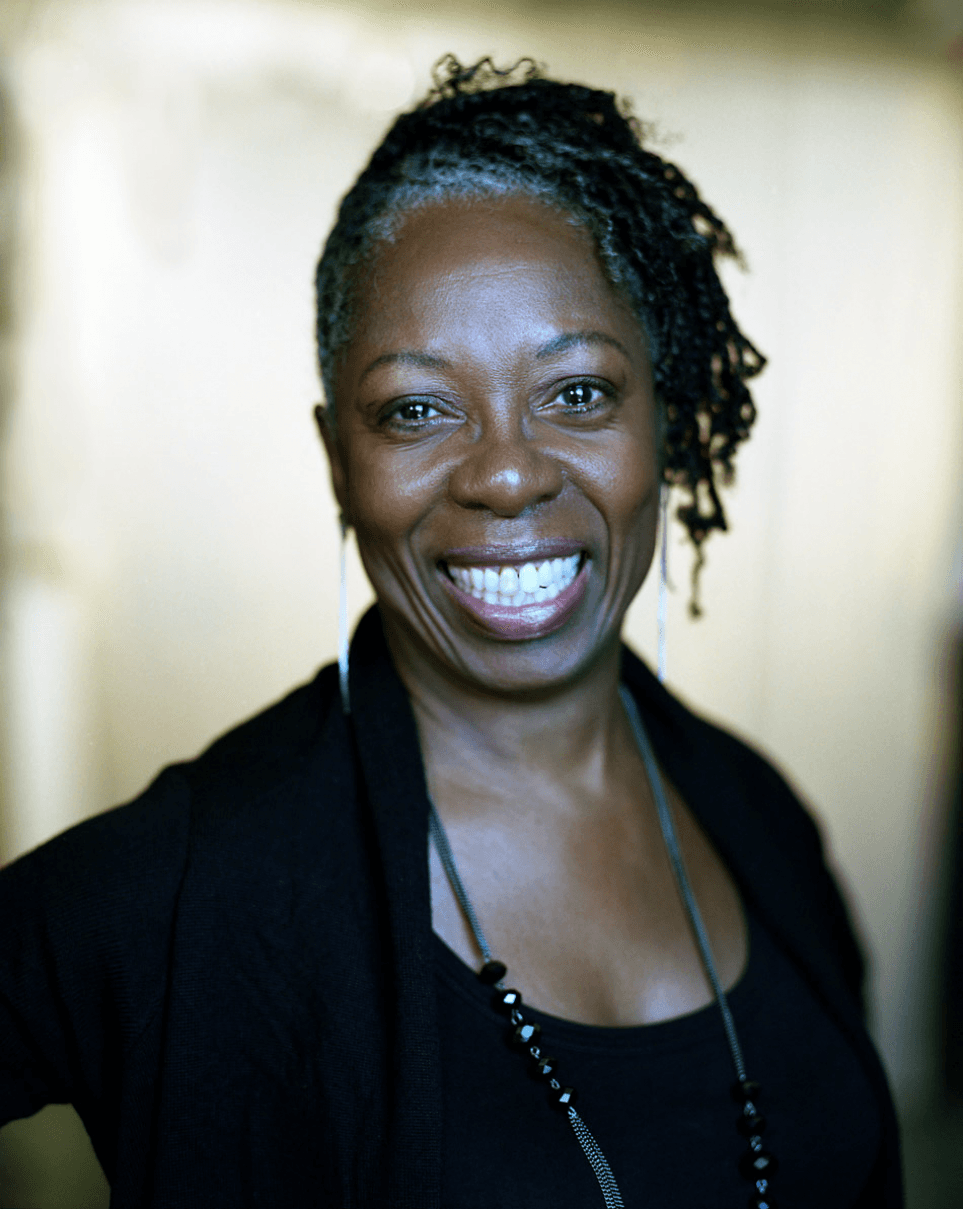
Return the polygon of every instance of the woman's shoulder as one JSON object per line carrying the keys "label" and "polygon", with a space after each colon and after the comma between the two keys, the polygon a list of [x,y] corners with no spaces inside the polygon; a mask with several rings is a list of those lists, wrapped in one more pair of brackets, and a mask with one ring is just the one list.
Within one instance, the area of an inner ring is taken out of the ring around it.
{"label": "woman's shoulder", "polygon": [[189,808],[187,785],[174,768],[166,769],[136,800],[82,822],[0,869],[0,1113],[0,1122],[32,1114],[46,1103],[73,1101],[80,1081],[73,1056],[80,1039],[87,1059],[93,1055],[92,1078],[109,1066],[107,1051],[126,1050],[140,1036],[160,1005],[173,909],[186,858]]}
{"label": "woman's shoulder", "polygon": [[[304,774],[311,757],[324,756],[324,732],[332,694],[331,668],[325,668],[310,682],[220,737],[196,758],[167,766],[137,797],[78,823],[0,869],[0,915],[6,921],[45,918],[45,927],[68,942],[73,932],[81,949],[99,935],[125,933],[134,946],[140,926],[169,915],[192,848],[233,816],[256,818],[259,803],[287,792]],[[252,830],[249,843],[259,842]]]}
{"label": "woman's shoulder", "polygon": [[749,741],[716,722],[703,717],[657,679],[649,669],[629,648],[624,647],[622,676],[636,698],[658,754],[672,776],[714,791],[706,796],[715,796],[724,785],[737,794],[741,805],[751,816],[765,814],[767,830],[775,837],[783,828],[794,839],[805,838],[821,855],[822,845],[818,828],[809,809],[784,773]]}
{"label": "woman's shoulder", "polygon": [[127,873],[128,878],[138,879],[143,861],[149,859],[153,873],[182,853],[192,827],[191,815],[210,801],[229,796],[240,808],[250,799],[274,792],[297,776],[322,743],[336,680],[336,668],[324,667],[315,678],[222,735],[196,757],[166,766],[138,796],[78,823],[5,867],[2,879],[48,877],[67,885],[77,876],[93,886],[107,865]]}
{"label": "woman's shoulder", "polygon": [[114,918],[119,904],[128,904],[135,898],[145,908],[151,898],[164,896],[163,870],[176,865],[185,848],[188,825],[189,791],[176,766],[165,768],[145,790],[132,801],[84,820],[16,859],[0,871],[0,912],[7,928],[10,919],[26,921],[31,915],[31,904],[40,905],[58,933],[73,918],[89,937],[97,928],[99,917]]}
{"label": "woman's shoulder", "polygon": [[[331,694],[331,671],[325,668],[314,680],[221,737],[197,758],[166,767],[138,797],[75,825],[0,869],[0,997],[15,1015],[20,1003],[24,1020],[48,1010],[47,1034],[54,1035],[60,1008],[75,1022],[108,1000],[120,1015],[118,1044],[137,1036],[158,1006],[178,904],[195,864],[229,873],[236,865],[237,852],[261,853],[272,831],[285,824],[271,805],[278,796],[300,803],[308,796],[296,789],[313,757],[326,756],[325,725]],[[312,796],[315,806],[325,790],[320,783]],[[6,1035],[6,1017],[0,1011],[0,1034]],[[92,1019],[87,1032],[97,1032]]]}
{"label": "woman's shoulder", "polygon": [[295,688],[278,701],[237,725],[217,739],[196,758],[176,766],[195,794],[215,791],[220,787],[243,792],[244,796],[270,790],[280,782],[297,775],[321,745],[330,740],[329,730],[337,697],[337,669],[335,665],[325,665],[312,680]]}

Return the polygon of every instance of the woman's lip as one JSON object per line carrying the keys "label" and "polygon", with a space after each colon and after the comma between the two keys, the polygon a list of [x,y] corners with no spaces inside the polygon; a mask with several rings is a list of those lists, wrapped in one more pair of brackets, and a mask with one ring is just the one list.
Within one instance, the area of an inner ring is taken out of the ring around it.
{"label": "woman's lip", "polygon": [[[462,590],[445,572],[441,574],[441,581],[457,605],[472,618],[475,623],[489,634],[507,641],[527,641],[548,635],[561,627],[581,602],[587,588],[591,560],[586,558],[574,580],[553,599],[541,603],[518,606],[509,606],[487,603]],[[579,551],[577,546],[570,554]]]}
{"label": "woman's lip", "polygon": [[527,562],[539,562],[547,559],[571,557],[582,553],[585,548],[583,544],[569,539],[552,539],[521,544],[517,543],[497,543],[457,548],[446,551],[439,560],[442,564],[461,566],[491,566],[522,565]]}

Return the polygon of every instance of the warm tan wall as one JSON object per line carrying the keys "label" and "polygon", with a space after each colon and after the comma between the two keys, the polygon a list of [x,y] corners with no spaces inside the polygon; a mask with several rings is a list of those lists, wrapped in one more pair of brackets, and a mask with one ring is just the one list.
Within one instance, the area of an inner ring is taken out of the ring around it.
{"label": "warm tan wall", "polygon": [[[7,417],[2,461],[6,564],[0,673],[4,698],[4,849],[8,857],[140,788],[163,761],[189,754],[334,656],[336,594],[335,516],[309,414],[318,393],[311,350],[311,268],[335,204],[391,115],[425,85],[428,65],[442,52],[535,53],[557,73],[624,91],[737,232],[753,272],[728,276],[740,320],[772,360],[757,390],[761,418],[731,498],[732,533],[710,542],[706,618],[695,625],[684,619],[688,552],[672,549],[669,680],[692,702],[763,745],[792,776],[822,818],[874,957],[877,1030],[895,1078],[908,1101],[926,1084],[926,1001],[916,989],[925,974],[940,841],[938,659],[958,612],[951,580],[959,558],[961,247],[960,79],[951,66],[861,32],[648,16],[642,10],[569,7],[562,16],[480,15],[474,5],[408,6],[401,17],[366,4],[233,3],[40,5],[13,45],[6,78],[23,134],[16,391]],[[652,650],[654,602],[648,585],[630,615],[628,637]],[[366,591],[354,566],[353,606],[360,611]]]}

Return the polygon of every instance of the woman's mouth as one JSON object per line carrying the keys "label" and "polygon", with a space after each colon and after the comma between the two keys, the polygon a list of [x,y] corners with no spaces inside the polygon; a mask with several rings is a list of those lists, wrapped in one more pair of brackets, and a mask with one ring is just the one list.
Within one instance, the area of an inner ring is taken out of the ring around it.
{"label": "woman's mouth", "polygon": [[582,551],[567,556],[516,562],[445,564],[443,580],[455,602],[480,626],[491,635],[514,641],[523,641],[543,636],[561,627],[580,602],[587,586],[590,561],[586,553]]}
{"label": "woman's mouth", "polygon": [[577,554],[566,558],[547,559],[539,563],[527,562],[519,567],[512,565],[454,566],[448,568],[450,576],[462,590],[471,594],[475,599],[516,608],[553,599],[576,578],[582,555]]}

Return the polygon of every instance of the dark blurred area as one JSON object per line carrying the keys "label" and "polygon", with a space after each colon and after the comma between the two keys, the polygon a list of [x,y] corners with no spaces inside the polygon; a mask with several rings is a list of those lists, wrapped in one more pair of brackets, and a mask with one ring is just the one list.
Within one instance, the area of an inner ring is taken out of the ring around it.
{"label": "dark blurred area", "polygon": [[937,1008],[939,1020],[935,1033],[938,1052],[937,1084],[932,1102],[918,1116],[906,1122],[904,1137],[909,1209],[956,1209],[963,1204],[963,637],[959,636],[948,647],[945,665],[947,684],[946,699],[951,746],[947,754],[947,844],[939,874],[946,888],[937,928],[939,957],[936,966],[941,985]]}
{"label": "dark blurred area", "polygon": [[949,808],[951,844],[947,856],[949,872],[944,946],[945,979],[942,1006],[942,1093],[948,1108],[958,1112],[963,1111],[963,641],[958,641],[950,665],[954,674],[953,698],[957,705],[955,723],[957,740],[953,758],[953,787]]}

